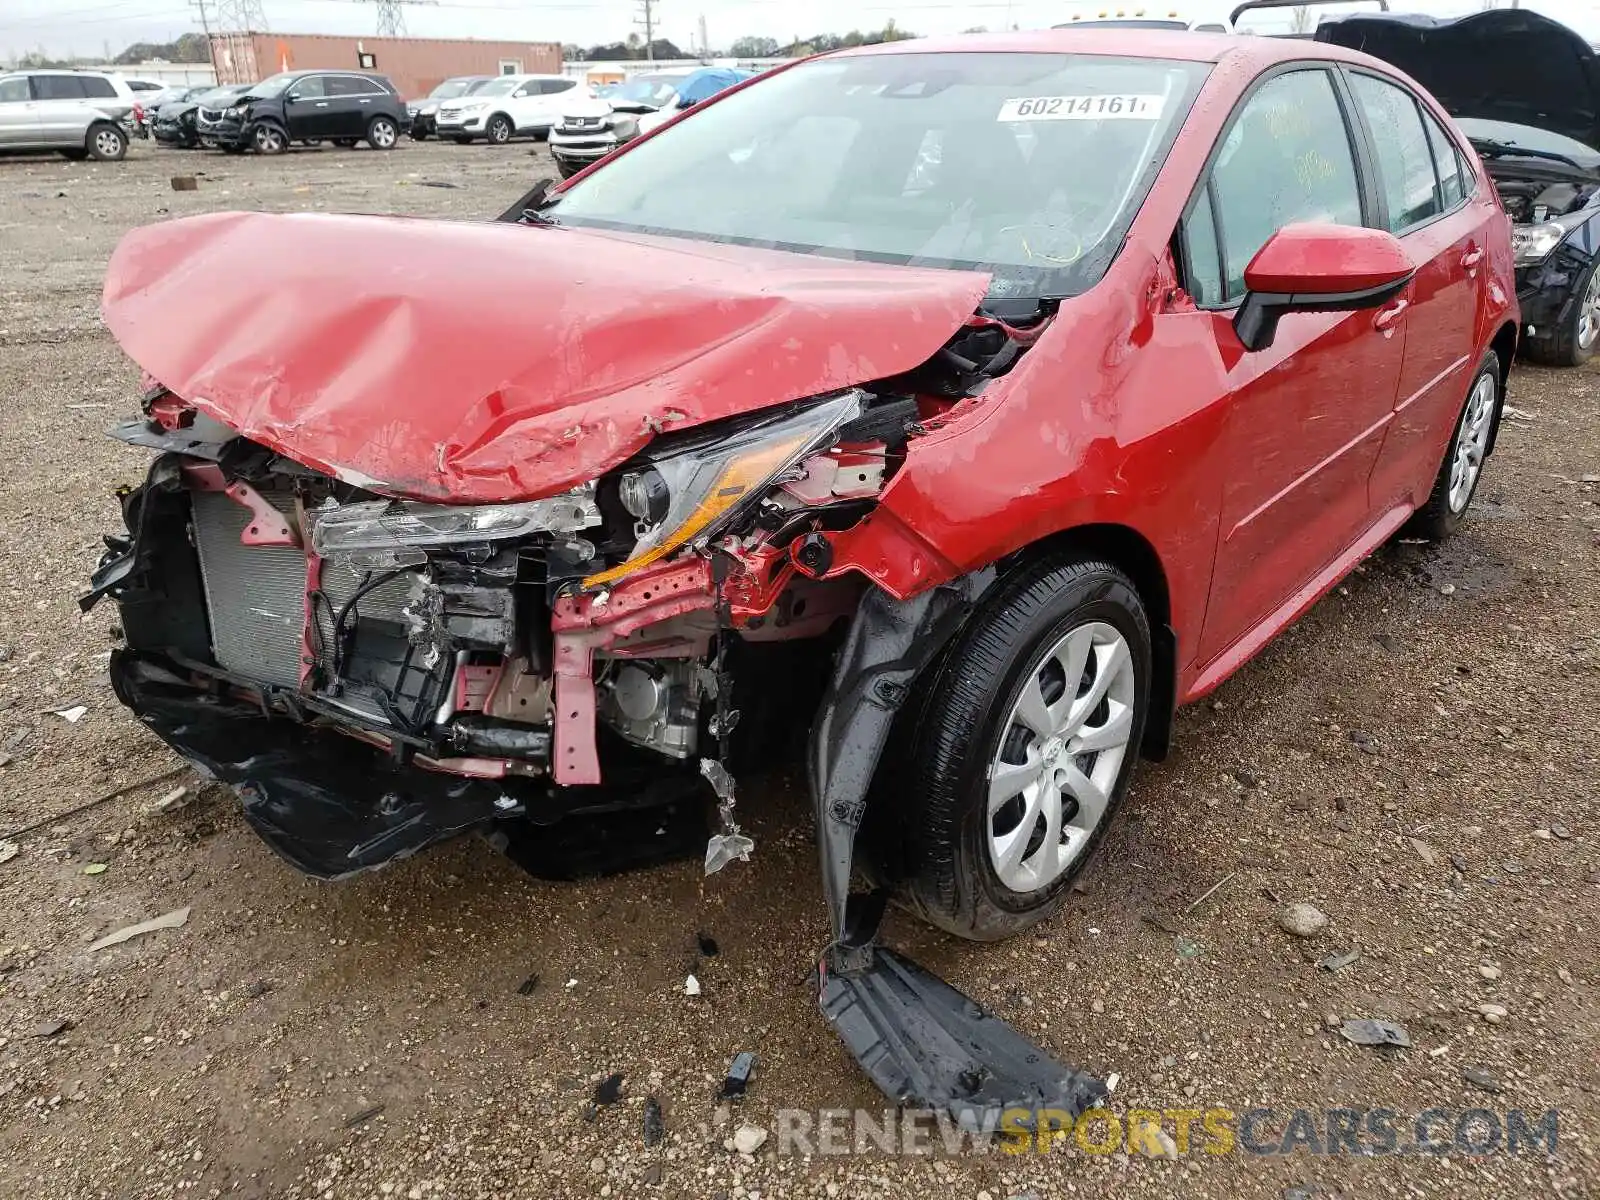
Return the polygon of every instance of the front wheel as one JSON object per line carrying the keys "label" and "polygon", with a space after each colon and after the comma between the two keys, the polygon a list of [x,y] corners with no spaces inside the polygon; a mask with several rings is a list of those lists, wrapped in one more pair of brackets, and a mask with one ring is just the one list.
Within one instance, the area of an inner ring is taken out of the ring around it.
{"label": "front wheel", "polygon": [[879,777],[894,780],[893,796],[882,786],[869,809],[868,853],[878,871],[898,886],[902,901],[938,927],[971,940],[997,940],[1021,932],[1060,909],[1070,883],[1097,850],[1125,792],[1144,729],[1151,682],[1151,636],[1146,612],[1135,586],[1115,565],[1101,560],[1056,559],[1017,573],[978,611],[908,704],[900,753]]}
{"label": "front wheel", "polygon": [[1500,360],[1493,350],[1485,353],[1476,370],[1428,499],[1407,524],[1407,533],[1432,540],[1439,540],[1452,534],[1461,523],[1476,492],[1489,451],[1503,386]]}
{"label": "front wheel", "polygon": [[351,149],[358,145],[359,139],[351,138],[340,138],[334,139],[333,144],[337,147],[343,149]]}
{"label": "front wheel", "polygon": [[491,144],[502,145],[509,141],[513,132],[513,127],[509,119],[502,115],[496,115],[491,118],[486,127],[486,137]]}
{"label": "front wheel", "polygon": [[283,153],[288,148],[288,139],[284,130],[274,124],[263,123],[256,126],[251,138],[251,144],[256,151],[264,155],[274,155]]}
{"label": "front wheel", "polygon": [[394,121],[384,116],[373,117],[367,128],[366,140],[373,149],[385,151],[393,149],[398,141],[398,129]]}

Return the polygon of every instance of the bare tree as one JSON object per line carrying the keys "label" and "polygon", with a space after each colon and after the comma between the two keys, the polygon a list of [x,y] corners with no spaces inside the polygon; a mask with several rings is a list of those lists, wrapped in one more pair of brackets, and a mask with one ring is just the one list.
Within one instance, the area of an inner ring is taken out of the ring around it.
{"label": "bare tree", "polygon": [[1292,16],[1292,32],[1296,34],[1306,34],[1314,31],[1314,19],[1309,6],[1305,5],[1299,5],[1294,10]]}

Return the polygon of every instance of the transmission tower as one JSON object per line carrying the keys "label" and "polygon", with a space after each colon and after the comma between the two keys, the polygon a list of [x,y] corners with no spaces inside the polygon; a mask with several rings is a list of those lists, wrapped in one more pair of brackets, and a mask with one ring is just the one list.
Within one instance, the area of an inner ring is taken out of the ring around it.
{"label": "transmission tower", "polygon": [[263,32],[269,29],[262,0],[213,0],[212,17],[216,29],[225,32]]}
{"label": "transmission tower", "polygon": [[377,32],[379,36],[402,37],[406,32],[406,23],[402,4],[402,0],[372,0],[376,8],[376,16]]}

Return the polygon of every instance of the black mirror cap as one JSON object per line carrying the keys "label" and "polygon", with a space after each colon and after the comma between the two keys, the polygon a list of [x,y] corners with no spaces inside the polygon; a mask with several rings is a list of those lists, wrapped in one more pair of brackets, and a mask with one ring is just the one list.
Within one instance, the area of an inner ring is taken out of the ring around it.
{"label": "black mirror cap", "polygon": [[1278,323],[1283,315],[1293,312],[1339,312],[1368,310],[1380,307],[1404,291],[1414,276],[1413,272],[1373,287],[1345,293],[1275,293],[1247,292],[1234,318],[1233,325],[1237,336],[1246,350],[1253,352],[1269,348],[1274,342]]}

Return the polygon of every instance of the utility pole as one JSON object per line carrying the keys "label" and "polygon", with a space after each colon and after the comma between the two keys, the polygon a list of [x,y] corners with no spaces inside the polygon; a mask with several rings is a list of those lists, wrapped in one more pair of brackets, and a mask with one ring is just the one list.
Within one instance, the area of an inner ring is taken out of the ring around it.
{"label": "utility pole", "polygon": [[702,12],[698,19],[698,24],[701,54],[705,57],[710,57],[710,47],[706,17]]}
{"label": "utility pole", "polygon": [[635,23],[642,25],[644,32],[646,55],[648,61],[654,62],[654,53],[653,49],[655,20],[654,8],[655,0],[638,0],[640,11],[640,16]]}

